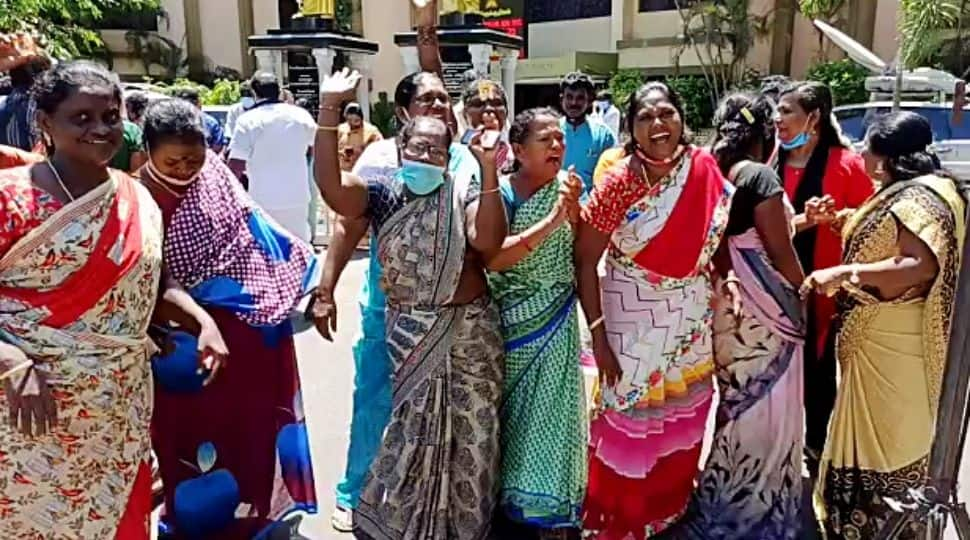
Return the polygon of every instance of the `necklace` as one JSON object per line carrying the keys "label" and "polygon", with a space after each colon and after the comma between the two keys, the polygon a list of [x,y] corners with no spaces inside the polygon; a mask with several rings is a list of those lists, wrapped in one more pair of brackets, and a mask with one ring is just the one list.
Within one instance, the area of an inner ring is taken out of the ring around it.
{"label": "necklace", "polygon": [[73,194],[68,189],[63,181],[59,172],[51,160],[47,160],[46,164],[47,163],[55,178],[59,186],[68,198],[70,202],[74,202],[76,200]]}

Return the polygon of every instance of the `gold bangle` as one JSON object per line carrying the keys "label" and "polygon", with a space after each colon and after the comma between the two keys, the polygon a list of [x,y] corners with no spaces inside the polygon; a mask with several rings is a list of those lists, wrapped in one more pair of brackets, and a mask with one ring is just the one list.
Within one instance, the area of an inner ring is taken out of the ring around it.
{"label": "gold bangle", "polygon": [[588,326],[589,331],[593,331],[594,330],[598,327],[604,324],[605,316],[601,316]]}
{"label": "gold bangle", "polygon": [[501,187],[496,187],[496,188],[483,191],[480,192],[480,195],[485,195],[493,193],[497,193],[501,191]]}
{"label": "gold bangle", "polygon": [[319,131],[329,132],[333,132],[335,133],[339,131],[339,126],[323,126],[321,125],[317,127],[318,132]]}
{"label": "gold bangle", "polygon": [[327,104],[321,103],[318,108],[322,110],[339,113],[343,113],[342,109],[338,106]]}

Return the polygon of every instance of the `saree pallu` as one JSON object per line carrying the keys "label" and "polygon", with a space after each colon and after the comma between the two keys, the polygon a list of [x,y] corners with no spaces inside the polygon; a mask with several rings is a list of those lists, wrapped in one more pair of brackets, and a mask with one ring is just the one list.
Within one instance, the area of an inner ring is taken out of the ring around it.
{"label": "saree pallu", "polygon": [[[0,538],[46,539],[147,539],[150,508],[148,487],[149,431],[152,393],[148,357],[151,344],[146,333],[158,290],[161,261],[161,221],[159,211],[147,191],[126,176],[116,173],[111,179],[59,210],[25,235],[0,258],[0,338],[22,349],[48,375],[57,405],[58,424],[46,435],[28,439],[4,422],[0,427]],[[22,168],[3,173],[0,183],[15,182],[29,184],[30,168]],[[7,409],[6,399],[0,392],[0,408]]]}
{"label": "saree pallu", "polygon": [[885,499],[908,502],[907,490],[924,486],[946,354],[956,281],[965,234],[964,223],[965,205],[950,179],[928,176],[885,186],[845,224],[845,263],[867,263],[897,256],[899,227],[904,227],[933,251],[940,269],[927,294],[911,290],[894,300],[883,301],[864,289],[845,284],[839,300],[841,323],[837,337],[837,356],[843,373],[815,495],[816,514],[830,537],[835,537],[904,539],[925,537],[926,523],[904,518],[893,511]]}
{"label": "saree pallu", "polygon": [[[565,222],[530,254],[508,270],[490,275],[491,291],[501,310],[506,353],[505,386],[501,415],[502,427],[502,474],[499,505],[511,520],[542,528],[577,527],[586,483],[587,420],[579,355],[579,334],[576,301],[572,227]],[[547,217],[556,203],[562,178],[555,178],[525,201],[516,204],[511,184],[503,180],[503,192],[510,215],[510,235],[520,234]]]}
{"label": "saree pallu", "polygon": [[772,265],[757,231],[753,228],[728,240],[733,268],[740,281],[743,314],[740,322],[730,313],[731,301],[720,292],[715,306],[714,327],[714,346],[719,396],[714,437],[710,454],[693,496],[685,526],[685,538],[721,540],[793,540],[799,537],[802,499],[801,468],[803,437],[802,387],[805,318],[799,294]]}
{"label": "saree pallu", "polygon": [[[383,540],[479,540],[486,537],[495,507],[499,461],[499,426],[497,411],[502,389],[503,347],[498,310],[487,297],[466,305],[449,304],[459,284],[467,246],[465,227],[465,197],[454,182],[446,182],[436,193],[401,203],[378,229],[378,253],[383,271],[381,283],[387,297],[386,330],[388,350],[394,369],[391,418],[380,449],[367,476],[353,519],[357,538]],[[386,179],[400,193],[399,179]],[[382,209],[371,208],[372,215],[383,215]]]}
{"label": "saree pallu", "polygon": [[[190,389],[167,387],[157,376],[155,413],[152,425],[154,446],[165,490],[164,528],[187,537],[224,538],[262,538],[290,525],[280,522],[296,511],[316,513],[317,503],[291,320],[303,295],[314,285],[315,260],[310,248],[263,214],[216,155],[210,152],[199,179],[185,191],[181,199],[160,201],[167,223],[163,254],[171,274],[215,320],[230,352],[227,365],[207,387]],[[180,355],[194,358],[196,346],[190,338],[184,350],[154,360],[158,363],[177,361]]]}
{"label": "saree pallu", "polygon": [[[634,191],[635,201],[620,200],[619,224],[612,233],[605,275],[601,279],[603,314],[608,341],[624,373],[615,387],[603,387],[599,409],[590,429],[589,482],[584,509],[584,525],[601,540],[642,539],[662,533],[684,513],[694,485],[708,413],[713,398],[712,305],[713,290],[706,270],[726,227],[732,187],[725,181],[709,153],[693,149],[669,175],[649,190]],[[623,161],[613,169],[592,197],[594,208],[609,197],[618,182],[642,182]],[[595,211],[588,207],[583,218],[599,227]]]}

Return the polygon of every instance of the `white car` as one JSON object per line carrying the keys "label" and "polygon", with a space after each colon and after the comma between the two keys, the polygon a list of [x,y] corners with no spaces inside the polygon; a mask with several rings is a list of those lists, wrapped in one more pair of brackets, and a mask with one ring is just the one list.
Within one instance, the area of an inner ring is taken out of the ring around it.
{"label": "white car", "polygon": [[[970,180],[970,107],[966,107],[961,122],[956,125],[952,120],[952,105],[945,103],[919,102],[904,102],[900,103],[902,109],[920,114],[930,122],[934,135],[933,149],[940,158],[945,168],[955,175],[963,179]],[[836,107],[834,112],[845,135],[856,145],[861,145],[867,129],[875,116],[888,113],[892,110],[892,103],[888,101],[874,101],[858,104]]]}

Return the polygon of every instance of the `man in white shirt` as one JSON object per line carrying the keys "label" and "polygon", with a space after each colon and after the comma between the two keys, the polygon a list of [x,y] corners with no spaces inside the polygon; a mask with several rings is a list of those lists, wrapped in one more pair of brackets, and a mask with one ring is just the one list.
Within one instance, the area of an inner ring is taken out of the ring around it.
{"label": "man in white shirt", "polygon": [[310,243],[309,215],[311,198],[309,172],[307,164],[308,149],[312,146],[318,125],[306,110],[280,101],[281,87],[275,75],[268,73],[256,73],[250,83],[256,102],[252,107],[238,118],[230,145],[229,166],[238,177],[247,176],[249,193],[268,215],[298,238]]}
{"label": "man in white shirt", "polygon": [[620,134],[621,112],[613,103],[613,97],[611,91],[607,90],[601,90],[597,95],[594,105],[594,111],[592,116],[598,119],[609,128],[613,135],[615,140],[620,141]]}
{"label": "man in white shirt", "polygon": [[249,81],[244,81],[240,86],[241,97],[239,102],[233,105],[227,113],[225,132],[225,136],[231,141],[237,122],[240,116],[255,104],[255,100],[252,95],[252,92]]}

